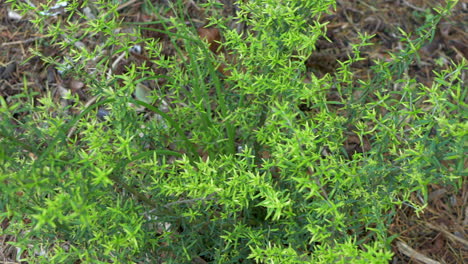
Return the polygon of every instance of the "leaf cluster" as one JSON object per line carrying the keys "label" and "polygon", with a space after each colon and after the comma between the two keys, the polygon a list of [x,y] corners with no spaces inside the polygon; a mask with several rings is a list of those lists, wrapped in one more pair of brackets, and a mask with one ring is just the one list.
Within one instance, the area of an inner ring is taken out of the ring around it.
{"label": "leaf cluster", "polygon": [[[325,25],[315,21],[333,5],[334,1],[260,1],[237,1],[238,15],[216,23],[224,37],[222,44],[225,54],[214,54],[197,34],[196,28],[185,22],[182,0],[165,8],[144,1],[147,12],[158,15],[172,9],[173,17],[160,16],[153,22],[125,23],[118,18],[117,5],[104,1],[89,2],[101,15],[87,18],[76,0],[67,17],[54,23],[37,13],[35,20],[41,31],[51,37],[42,42],[62,50],[64,58],[49,57],[39,51],[35,54],[62,71],[63,76],[80,76],[92,92],[93,100],[84,103],[72,93],[60,101],[54,100],[51,93],[35,94],[25,85],[23,93],[13,98],[1,98],[0,143],[1,218],[10,223],[2,233],[17,237],[11,244],[19,249],[18,259],[41,263],[157,263],[190,263],[199,259],[216,263],[387,263],[391,258],[391,236],[386,232],[396,208],[404,204],[423,210],[410,202],[409,194],[416,193],[426,200],[428,183],[451,184],[458,188],[467,172],[463,162],[466,151],[466,92],[460,75],[467,69],[466,61],[439,73],[430,88],[405,74],[407,67],[416,60],[417,50],[430,39],[438,22],[451,8],[450,4],[440,10],[440,14],[430,18],[414,39],[402,32],[407,47],[389,61],[376,61],[369,80],[356,79],[350,69],[351,64],[362,59],[359,49],[370,44],[371,36],[363,35],[360,43],[353,44],[353,55],[341,63],[335,74],[321,77],[308,73],[305,62],[315,50],[315,42],[325,35]],[[129,57],[131,47],[142,42],[150,59],[146,63],[129,65],[118,74],[113,63],[119,56]],[[171,36],[174,54],[167,57],[159,40],[144,38],[137,32],[150,29]],[[230,18],[247,24],[249,31],[239,33],[225,24]],[[351,135],[358,139],[360,151],[349,151],[345,146]],[[76,44],[91,38],[100,44],[92,48]],[[20,1],[10,1],[13,8],[32,11]],[[135,33],[115,33],[127,26],[138,28]],[[330,91],[339,93],[337,101],[328,100]],[[139,85],[151,85],[150,90],[138,90]],[[230,74],[217,71],[222,63]],[[221,8],[206,3],[205,8]]]}

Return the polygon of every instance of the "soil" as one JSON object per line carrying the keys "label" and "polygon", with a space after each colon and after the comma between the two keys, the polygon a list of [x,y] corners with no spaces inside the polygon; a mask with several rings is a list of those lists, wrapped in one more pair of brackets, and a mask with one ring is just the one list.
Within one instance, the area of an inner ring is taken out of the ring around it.
{"label": "soil", "polygon": [[[346,58],[351,43],[359,42],[358,33],[376,34],[372,41],[374,45],[366,47],[363,51],[367,60],[353,66],[353,73],[357,78],[366,79],[371,73],[369,68],[374,59],[389,59],[388,52],[398,52],[403,45],[398,27],[407,32],[415,32],[433,13],[432,8],[445,2],[433,0],[337,0],[336,10],[331,10],[330,14],[321,17],[321,22],[330,22],[327,26],[327,37],[332,42],[322,39],[317,44],[317,51],[308,60],[307,65],[310,71],[319,76],[328,73],[333,74],[337,60]],[[399,234],[393,243],[394,256],[391,263],[468,263],[468,209],[466,205],[468,197],[468,184],[465,179],[462,190],[455,190],[449,186],[429,185],[429,203],[424,211],[417,214],[411,206],[403,204],[398,210],[389,229],[391,234]],[[14,100],[14,96],[22,92],[25,86],[39,95],[50,91],[56,100],[60,100],[63,89],[79,94],[80,100],[87,103],[93,98],[80,78],[62,78],[57,69],[43,62],[31,50],[36,49],[50,56],[64,56],[60,52],[47,46],[47,36],[39,34],[27,16],[22,16],[11,11],[8,4],[0,0],[0,95],[8,102]],[[420,60],[412,65],[406,73],[420,83],[430,86],[435,76],[434,73],[450,67],[452,61],[457,63],[468,58],[468,4],[460,0],[450,16],[444,18],[439,24],[433,40],[419,51]],[[197,3],[202,1],[185,0],[185,11],[187,22],[196,25],[199,35],[212,43],[211,50],[217,53],[217,46],[213,40],[223,39],[219,31],[210,31],[202,28],[207,22],[206,18],[207,12]],[[154,18],[142,11],[142,1],[132,0],[122,4],[118,10],[121,19],[126,22],[149,21]],[[15,238],[0,235],[0,261],[14,261],[16,252],[13,247],[5,243]],[[143,31],[144,36],[161,40],[164,55],[170,56],[174,53],[170,39],[167,35],[151,31]],[[236,7],[233,0],[222,0],[224,7],[221,13],[225,16],[235,15]],[[416,204],[421,204],[421,198],[414,194],[411,201]],[[166,0],[152,1],[156,5],[168,5]],[[83,45],[94,45],[93,40],[83,39]],[[136,54],[134,60],[145,60],[145,56]],[[8,220],[1,222],[2,229],[8,227]],[[233,27],[244,29],[244,25],[232,23]],[[61,16],[51,16],[51,22]],[[360,145],[349,140],[348,145]],[[34,0],[36,5],[46,1]],[[163,25],[157,24],[152,26],[157,29]]]}

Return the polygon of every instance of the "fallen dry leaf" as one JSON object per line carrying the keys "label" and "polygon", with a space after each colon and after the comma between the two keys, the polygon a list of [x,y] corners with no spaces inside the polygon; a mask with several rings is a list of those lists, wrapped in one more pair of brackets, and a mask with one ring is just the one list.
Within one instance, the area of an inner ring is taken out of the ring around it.
{"label": "fallen dry leaf", "polygon": [[363,137],[363,142],[361,142],[360,137],[355,134],[351,134],[347,136],[347,138],[344,143],[344,147],[347,153],[350,157],[355,153],[362,153],[367,152],[371,149],[371,145],[367,138]]}
{"label": "fallen dry leaf", "polygon": [[200,38],[205,40],[208,44],[209,49],[214,53],[218,54],[221,38],[221,37],[219,29],[215,28],[198,28],[198,34]]}

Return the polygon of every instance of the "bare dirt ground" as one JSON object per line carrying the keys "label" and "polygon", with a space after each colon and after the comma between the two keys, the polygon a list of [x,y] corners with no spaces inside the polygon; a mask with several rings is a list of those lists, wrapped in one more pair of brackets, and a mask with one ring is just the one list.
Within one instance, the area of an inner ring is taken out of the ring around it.
{"label": "bare dirt ground", "polygon": [[[351,1],[337,0],[337,9],[322,18],[322,22],[329,21],[327,36],[332,42],[321,40],[317,43],[317,52],[307,61],[310,71],[318,75],[334,72],[336,60],[345,58],[349,43],[358,43],[358,33],[376,34],[372,41],[375,45],[365,48],[365,55],[369,60],[352,68],[357,78],[367,79],[372,59],[389,59],[388,53],[400,50],[402,46],[398,27],[408,32],[413,32],[424,23],[426,18],[432,14],[431,8],[444,2],[435,0],[377,0]],[[468,184],[465,179],[464,186],[460,191],[447,186],[431,185],[429,191],[429,203],[424,212],[417,215],[411,207],[403,206],[399,209],[389,230],[391,234],[400,235],[393,241],[394,257],[392,263],[468,263],[468,209],[466,205],[468,198]],[[62,79],[57,70],[43,62],[31,52],[33,48],[52,56],[63,56],[60,52],[44,45],[44,36],[38,34],[34,26],[27,18],[14,16],[5,1],[0,0],[0,94],[8,102],[26,87],[39,94],[50,92],[60,101],[60,95],[57,87],[63,87],[79,94],[82,101],[87,102],[91,97],[79,79]],[[451,65],[451,61],[459,62],[463,59],[468,59],[468,3],[459,1],[451,16],[444,18],[439,25],[433,41],[420,50],[420,61],[411,66],[407,74],[421,83],[430,86],[434,76],[433,71],[439,71]],[[126,21],[144,21],[152,18],[141,12],[141,1],[134,0],[120,5],[119,14]],[[186,1],[186,13],[200,26],[204,24],[206,19],[202,8],[197,5],[197,1]],[[0,236],[0,261],[15,259],[15,250],[6,243],[15,238]],[[166,51],[169,56],[171,52],[168,36],[147,31],[148,36],[157,38],[168,45]],[[225,1],[225,14],[232,15],[235,10],[232,1]],[[420,198],[414,195],[412,202],[422,204]],[[93,45],[92,40],[82,40],[88,45]],[[0,227],[4,228],[9,224],[4,221]],[[166,1],[154,1],[156,6]]]}

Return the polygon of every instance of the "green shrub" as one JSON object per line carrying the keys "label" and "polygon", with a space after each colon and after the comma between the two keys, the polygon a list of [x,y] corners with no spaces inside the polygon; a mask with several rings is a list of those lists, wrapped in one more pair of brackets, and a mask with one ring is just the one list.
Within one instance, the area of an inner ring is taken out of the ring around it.
{"label": "green shrub", "polygon": [[[3,233],[17,238],[11,244],[20,249],[27,261],[41,263],[157,263],[190,263],[200,258],[216,263],[387,263],[392,257],[390,244],[394,238],[387,231],[396,208],[403,203],[411,203],[408,196],[415,191],[427,200],[427,184],[432,183],[452,184],[458,188],[466,171],[463,165],[468,127],[466,121],[466,90],[460,77],[467,61],[439,73],[429,88],[404,73],[415,59],[419,48],[430,39],[440,18],[448,13],[454,2],[450,2],[413,37],[402,34],[408,46],[389,61],[376,61],[369,80],[356,79],[350,69],[352,63],[362,60],[359,50],[370,43],[371,36],[363,35],[361,43],[353,44],[353,53],[335,72],[322,77],[308,76],[311,82],[304,82],[307,72],[305,61],[314,53],[316,41],[325,35],[325,25],[315,22],[335,1],[238,1],[238,19],[252,30],[241,34],[226,25],[234,18],[211,18],[224,34],[223,48],[236,56],[235,60],[213,54],[191,25],[186,24],[181,1],[171,6],[176,16],[145,23],[120,22],[114,3],[73,1],[67,8],[69,12],[54,24],[34,10],[39,32],[48,35],[39,44],[60,49],[65,59],[49,57],[38,50],[36,54],[47,64],[63,70],[63,76],[75,76],[83,80],[94,98],[86,104],[73,94],[64,96],[65,107],[49,93],[36,94],[25,84],[24,91],[14,98],[0,98],[2,106],[0,119],[1,217],[10,221]],[[133,64],[118,74],[112,64],[119,55],[128,53],[131,46],[144,42],[152,63]],[[134,27],[142,31],[151,29],[170,36],[175,54],[167,57],[157,40],[145,38],[140,34],[116,33],[122,27]],[[351,136],[359,139],[361,151],[348,151],[344,146]],[[87,3],[100,12],[96,18],[85,17],[81,10]],[[161,14],[167,11],[146,1],[145,8],[148,13]],[[33,11],[21,1],[8,1],[16,9]],[[76,44],[91,39],[100,44],[91,49]],[[205,9],[217,13],[220,7],[208,0]],[[327,96],[333,90],[339,91],[338,101],[330,101]],[[222,63],[230,73],[224,76],[216,70]],[[111,113],[102,119],[97,118],[98,110]],[[155,86],[150,91],[141,87],[148,84]],[[307,105],[308,111],[301,110],[300,103]],[[164,85],[154,85],[164,78]]]}

